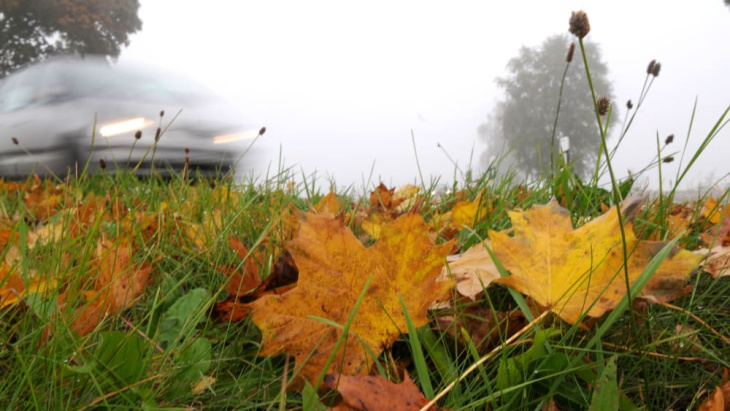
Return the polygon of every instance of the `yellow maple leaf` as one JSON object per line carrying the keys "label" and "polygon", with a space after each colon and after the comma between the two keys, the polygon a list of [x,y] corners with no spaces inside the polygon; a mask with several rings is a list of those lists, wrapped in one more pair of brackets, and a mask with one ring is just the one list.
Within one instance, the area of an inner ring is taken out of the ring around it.
{"label": "yellow maple leaf", "polygon": [[482,200],[483,192],[478,194],[473,201],[464,200],[457,203],[448,211],[441,215],[435,215],[433,219],[433,223],[436,229],[443,238],[452,238],[460,231],[465,228],[472,229],[477,221],[485,216]]}
{"label": "yellow maple leaf", "polygon": [[23,280],[17,273],[12,272],[11,267],[4,262],[0,262],[0,309],[3,309],[16,303],[21,299],[33,293],[44,293],[56,287],[57,283],[56,279],[48,280],[35,277],[27,281]]}
{"label": "yellow maple leaf", "polygon": [[723,207],[723,205],[718,203],[718,202],[715,198],[711,196],[704,204],[702,209],[701,216],[707,220],[709,224],[716,225],[720,223],[724,219],[726,215],[730,214],[730,205]]}
{"label": "yellow maple leaf", "polygon": [[346,342],[340,348],[328,371],[347,375],[367,372],[372,361],[363,343],[377,356],[384,349],[390,346],[407,326],[399,298],[401,294],[415,327],[427,324],[426,312],[429,306],[444,295],[453,285],[452,281],[436,282],[438,275],[452,244],[436,245],[429,239],[428,226],[418,214],[407,214],[382,226],[380,238],[373,246],[366,248],[343,223],[327,212],[317,214],[307,213],[301,224],[297,237],[288,244],[288,248],[299,270],[299,279],[296,288],[281,295],[267,295],[252,303],[252,320],[262,330],[263,340],[260,355],[293,354],[302,377],[312,382],[318,378],[342,331],[310,317],[323,317],[343,326],[368,280],[372,276],[371,285],[351,324]]}
{"label": "yellow maple leaf", "polygon": [[[511,275],[495,280],[532,297],[536,302],[552,311],[569,323],[575,324],[584,312],[590,317],[599,317],[616,305],[626,293],[623,265],[624,261],[621,233],[618,216],[615,208],[577,229],[573,229],[568,211],[561,207],[553,200],[548,205],[536,206],[527,211],[508,212],[514,228],[514,237],[510,237],[506,232],[489,232],[495,254]],[[698,265],[702,257],[685,250],[675,251],[663,262],[645,289],[643,296],[665,301],[687,291],[684,285],[687,278]],[[629,255],[628,261],[629,283],[633,283],[649,262],[666,243],[665,242],[638,241],[629,222],[624,228]],[[639,206],[640,200],[633,197],[622,204],[622,215],[631,216]],[[667,289],[679,285],[682,290]]]}
{"label": "yellow maple leaf", "polygon": [[362,222],[361,227],[371,238],[376,240],[380,238],[383,224],[385,224],[384,219],[381,215],[377,214],[372,214],[368,220]]}

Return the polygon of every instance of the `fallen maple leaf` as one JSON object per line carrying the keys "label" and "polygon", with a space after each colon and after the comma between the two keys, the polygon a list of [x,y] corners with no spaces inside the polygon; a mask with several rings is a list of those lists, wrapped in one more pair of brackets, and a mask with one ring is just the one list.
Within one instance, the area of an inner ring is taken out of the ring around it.
{"label": "fallen maple leaf", "polygon": [[384,218],[379,214],[372,214],[368,220],[362,222],[361,227],[371,238],[376,240],[380,238],[381,232],[382,227],[384,223]]}
{"label": "fallen maple leaf", "polygon": [[395,192],[393,196],[393,202],[397,204],[395,207],[398,213],[404,213],[414,205],[417,203],[419,188],[413,185],[408,184],[398,188]]}
{"label": "fallen maple leaf", "polygon": [[724,219],[726,215],[730,214],[730,204],[726,207],[719,203],[715,198],[711,196],[704,204],[701,214],[702,217],[707,220],[708,223],[715,225],[719,223]]}
{"label": "fallen maple leaf", "polygon": [[97,255],[99,267],[99,274],[96,281],[95,292],[101,295],[103,301],[108,304],[111,312],[116,312],[131,307],[134,303],[136,298],[142,294],[147,286],[151,267],[145,263],[137,268],[132,260],[132,247],[128,242],[118,243],[113,243],[107,240],[101,240],[97,246]]}
{"label": "fallen maple leaf", "polygon": [[476,244],[460,255],[449,256],[448,267],[443,267],[439,280],[443,280],[451,278],[457,281],[456,289],[460,294],[473,300],[479,294],[494,280],[501,277],[492,259],[485,248],[485,245],[491,248],[491,243],[487,239],[485,242]]}
{"label": "fallen maple leaf", "polygon": [[[394,383],[380,376],[365,376],[361,375],[351,376],[332,374],[326,376],[324,382],[329,388],[338,390],[342,397],[342,403],[330,409],[334,411],[371,410],[381,410],[404,411],[419,410],[429,402],[406,373],[403,382],[399,384]],[[433,405],[428,410],[439,410],[439,406]]]}
{"label": "fallen maple leaf", "polygon": [[367,372],[372,361],[364,345],[376,356],[394,342],[407,326],[399,298],[401,295],[415,327],[427,324],[426,312],[431,303],[445,295],[454,282],[449,281],[437,282],[436,278],[451,247],[451,243],[435,246],[429,238],[427,225],[418,214],[407,214],[383,226],[380,240],[367,249],[342,222],[330,213],[310,214],[305,215],[296,238],[287,245],[299,270],[299,281],[295,288],[279,296],[266,295],[250,305],[253,310],[251,318],[261,330],[263,339],[259,355],[267,356],[288,353],[293,354],[302,377],[314,383],[322,372],[342,330],[311,317],[322,317],[339,324],[345,323],[368,280],[372,276],[371,285],[351,324],[345,344],[340,347],[327,371],[349,375]]}
{"label": "fallen maple leaf", "polygon": [[[591,317],[599,317],[616,305],[626,293],[626,288],[623,265],[624,261],[621,233],[617,212],[615,208],[577,229],[573,229],[568,211],[561,207],[553,200],[548,205],[536,206],[527,211],[508,212],[514,228],[514,238],[503,232],[489,231],[496,257],[512,275],[495,280],[533,298],[538,304],[547,308],[571,324],[575,324],[584,313]],[[644,291],[644,296],[651,296],[658,300],[666,301],[667,284],[676,285],[677,280],[683,284],[702,258],[687,251],[675,249],[671,255],[665,259]],[[639,241],[634,234],[632,225],[628,222],[625,227],[626,246],[629,253],[628,262],[629,284],[633,283],[649,262],[665,246],[664,242]],[[629,220],[641,203],[639,198],[631,198],[622,203],[622,214]],[[652,289],[664,292],[659,296],[651,295]]]}
{"label": "fallen maple leaf", "polygon": [[194,395],[198,396],[204,394],[206,391],[211,390],[217,379],[215,377],[203,375],[201,378],[201,380],[194,385],[191,392]]}
{"label": "fallen maple leaf", "polygon": [[319,212],[328,211],[337,216],[338,215],[343,212],[343,207],[337,198],[336,194],[331,190],[326,196],[319,200],[319,201],[315,206],[314,204],[314,209]]}
{"label": "fallen maple leaf", "polygon": [[221,213],[220,209],[214,209],[212,212],[203,214],[201,223],[189,223],[187,230],[187,234],[190,239],[198,250],[206,252],[210,252],[210,247],[214,245],[217,238],[219,238],[223,225]]}
{"label": "fallen maple leaf", "polygon": [[[298,279],[298,270],[289,253],[285,251],[278,259],[267,278],[263,282],[258,279],[258,269],[256,269],[255,286],[253,282],[246,282],[246,278],[250,279],[255,277],[250,273],[246,274],[243,278],[233,269],[234,276],[231,281],[244,281],[240,288],[233,288],[229,282],[225,288],[230,294],[226,300],[215,304],[215,309],[219,317],[227,321],[236,322],[248,317],[250,310],[249,303],[267,294],[282,294],[294,287]],[[248,254],[238,251],[239,255],[243,258]],[[249,269],[250,258],[247,262],[247,272]],[[219,266],[219,270],[226,272],[223,268]]]}
{"label": "fallen maple leaf", "polygon": [[434,216],[434,224],[441,237],[449,239],[453,237],[464,228],[473,228],[478,217],[484,217],[484,212],[478,213],[482,207],[482,199],[483,193],[479,193],[473,201],[464,200],[457,203],[447,212],[440,216]]}
{"label": "fallen maple leaf", "polygon": [[381,208],[386,211],[390,211],[398,206],[402,201],[394,201],[394,196],[395,188],[388,189],[383,183],[379,183],[381,184],[370,194],[370,205],[372,209],[376,209]]}
{"label": "fallen maple leaf", "polygon": [[64,191],[65,186],[54,184],[55,182],[50,179],[42,179],[36,175],[33,179],[33,184],[25,187],[22,191],[22,199],[30,217],[36,220],[44,220],[52,216],[58,211],[59,205],[63,199]]}
{"label": "fallen maple leaf", "polygon": [[241,272],[233,267],[221,266],[216,268],[226,275],[229,279],[225,286],[225,290],[231,295],[237,297],[245,294],[253,290],[261,284],[259,276],[259,270],[256,259],[260,261],[261,255],[257,259],[253,254],[249,256],[249,252],[241,242],[241,241],[229,235],[229,244],[239,257],[245,261],[243,266]]}
{"label": "fallen maple leaf", "polygon": [[[133,306],[136,300],[144,291],[147,286],[150,272],[152,267],[147,264],[136,266],[132,259],[132,247],[128,241],[121,240],[114,242],[101,239],[97,245],[94,263],[98,271],[93,289],[83,292],[88,303],[76,308],[70,318],[69,328],[73,330],[80,336],[84,336],[95,329],[105,316],[116,313]],[[59,304],[63,313],[65,294],[63,298],[59,298]]]}
{"label": "fallen maple leaf", "polygon": [[11,272],[11,268],[4,262],[0,262],[0,309],[3,309],[16,303],[22,298],[27,296],[32,293],[42,293],[56,286],[56,281],[48,281],[35,277],[26,282],[15,272]]}
{"label": "fallen maple leaf", "polygon": [[730,246],[730,214],[727,214],[722,221],[712,227],[707,231],[700,234],[701,238],[708,246],[713,245],[717,245]]}
{"label": "fallen maple leaf", "polygon": [[720,384],[701,405],[698,410],[701,411],[728,411],[730,408],[730,382],[728,382],[728,371],[726,368],[723,373],[723,378]]}

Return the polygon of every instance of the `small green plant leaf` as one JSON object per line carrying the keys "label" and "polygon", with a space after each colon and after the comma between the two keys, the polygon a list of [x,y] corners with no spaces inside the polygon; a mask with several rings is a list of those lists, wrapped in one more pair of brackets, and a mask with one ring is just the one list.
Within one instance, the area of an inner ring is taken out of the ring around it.
{"label": "small green plant leaf", "polygon": [[125,386],[132,384],[137,381],[144,373],[146,369],[143,353],[145,349],[143,340],[135,334],[130,334],[120,331],[100,332],[101,342],[96,351],[97,368],[102,372],[113,376]]}
{"label": "small green plant leaf", "polygon": [[302,391],[303,411],[323,411],[327,408],[321,403],[318,395],[316,391],[311,384],[306,380]]}
{"label": "small green plant leaf", "polygon": [[597,411],[614,411],[619,409],[619,397],[617,379],[617,372],[616,357],[614,356],[609,359],[602,372],[595,386],[591,402],[591,409]]}
{"label": "small green plant leaf", "polygon": [[182,347],[178,357],[182,370],[177,374],[176,379],[190,383],[198,381],[209,368],[211,363],[211,342],[205,338],[197,338],[188,347]]}
{"label": "small green plant leaf", "polygon": [[[185,324],[201,310],[209,299],[207,291],[201,288],[197,288],[192,290],[177,300],[167,311],[160,326],[160,334],[158,338],[158,343],[161,347],[166,349],[170,347],[180,334]],[[196,320],[196,324],[205,318],[201,316]]]}
{"label": "small green plant leaf", "polygon": [[536,332],[532,347],[522,354],[507,359],[501,363],[498,369],[497,380],[497,386],[501,391],[514,386],[520,384],[524,381],[523,377],[532,363],[545,357],[548,353],[546,346],[548,339],[561,334],[560,330],[552,329],[547,329]]}

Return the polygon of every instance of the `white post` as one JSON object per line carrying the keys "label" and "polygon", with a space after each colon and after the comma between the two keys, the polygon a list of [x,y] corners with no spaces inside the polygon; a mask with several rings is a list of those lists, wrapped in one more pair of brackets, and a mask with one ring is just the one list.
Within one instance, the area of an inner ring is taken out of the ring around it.
{"label": "white post", "polygon": [[569,164],[569,154],[570,146],[569,137],[567,136],[561,136],[560,139],[560,146],[563,156],[564,162],[566,166]]}

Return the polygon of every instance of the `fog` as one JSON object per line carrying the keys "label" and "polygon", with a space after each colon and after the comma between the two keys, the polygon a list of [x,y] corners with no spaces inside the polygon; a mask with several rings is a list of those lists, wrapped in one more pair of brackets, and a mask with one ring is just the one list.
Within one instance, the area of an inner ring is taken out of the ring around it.
{"label": "fog", "polygon": [[[656,58],[663,67],[613,164],[619,175],[644,168],[656,154],[656,139],[675,133],[675,150],[683,149],[696,98],[698,102],[687,151],[691,155],[730,103],[730,53],[726,52],[730,31],[730,9],[720,0],[688,1],[587,1],[439,2],[423,1],[401,2],[276,1],[256,2],[165,0],[140,0],[143,30],[132,37],[130,46],[122,52],[120,60],[139,60],[185,72],[236,103],[253,127],[266,126],[268,131],[259,142],[265,153],[248,160],[261,173],[269,162],[275,170],[281,154],[286,165],[301,173],[316,172],[322,184],[333,178],[339,186],[381,181],[394,185],[420,182],[419,175],[439,177],[448,184],[470,168],[480,171],[478,160],[485,147],[476,130],[502,95],[494,82],[521,46],[537,46],[549,35],[566,33],[571,10],[586,10],[593,28],[587,38],[601,46],[622,114],[627,99],[637,100],[649,61]],[[684,189],[714,182],[729,171],[727,160],[730,149],[730,130],[724,128],[684,182]],[[675,178],[679,160],[663,166],[666,185]],[[657,172],[651,171],[644,182],[654,188],[658,186]]]}

